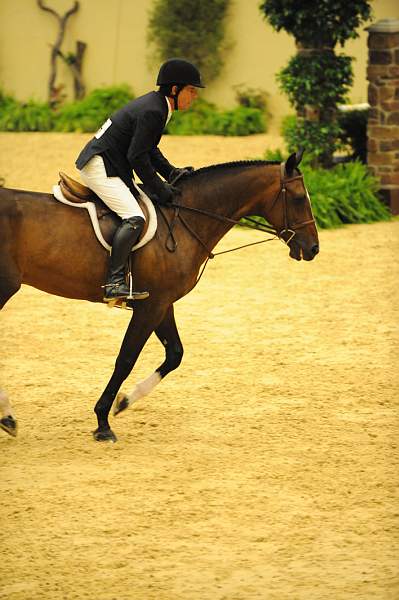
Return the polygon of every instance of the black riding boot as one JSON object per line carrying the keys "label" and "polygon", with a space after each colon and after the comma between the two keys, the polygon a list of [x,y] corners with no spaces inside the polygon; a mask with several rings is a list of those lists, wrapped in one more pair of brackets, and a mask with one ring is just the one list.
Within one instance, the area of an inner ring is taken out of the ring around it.
{"label": "black riding boot", "polygon": [[[123,219],[113,238],[110,262],[105,288],[104,301],[108,302],[115,299],[125,298],[130,296],[130,290],[127,284],[125,275],[128,258],[132,248],[138,240],[144,225],[144,221],[142,217],[132,217],[128,219]],[[149,296],[148,292],[143,292],[133,291],[131,295],[134,299],[144,299]]]}

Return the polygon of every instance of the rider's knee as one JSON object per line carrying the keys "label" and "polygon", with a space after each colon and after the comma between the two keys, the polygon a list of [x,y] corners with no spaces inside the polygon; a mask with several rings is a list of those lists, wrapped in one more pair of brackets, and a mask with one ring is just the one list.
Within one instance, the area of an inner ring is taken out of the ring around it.
{"label": "rider's knee", "polygon": [[143,217],[139,216],[134,216],[129,218],[125,219],[122,220],[122,224],[124,224],[128,225],[137,231],[138,229],[140,232],[144,229],[145,220]]}

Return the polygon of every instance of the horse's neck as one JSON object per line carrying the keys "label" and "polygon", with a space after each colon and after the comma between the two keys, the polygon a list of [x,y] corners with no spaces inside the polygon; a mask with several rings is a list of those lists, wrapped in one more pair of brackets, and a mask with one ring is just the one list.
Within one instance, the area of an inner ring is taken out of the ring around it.
{"label": "horse's neck", "polygon": [[201,186],[197,187],[191,198],[190,204],[195,208],[215,214],[221,217],[227,217],[226,221],[215,218],[204,221],[204,217],[197,215],[191,217],[191,224],[201,224],[202,230],[207,237],[209,242],[213,247],[235,224],[227,219],[238,221],[243,217],[252,214],[259,214],[260,201],[264,194],[265,190],[275,179],[276,175],[273,170],[263,166],[253,166],[240,171],[226,172],[219,176],[215,173]]}

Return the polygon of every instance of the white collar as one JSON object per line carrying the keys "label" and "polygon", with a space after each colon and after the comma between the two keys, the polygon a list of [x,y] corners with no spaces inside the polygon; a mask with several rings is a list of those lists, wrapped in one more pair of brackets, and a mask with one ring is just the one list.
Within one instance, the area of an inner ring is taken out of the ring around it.
{"label": "white collar", "polygon": [[165,126],[167,125],[171,117],[173,112],[171,106],[169,99],[166,95],[165,97],[167,104],[168,109],[168,113],[166,121]]}

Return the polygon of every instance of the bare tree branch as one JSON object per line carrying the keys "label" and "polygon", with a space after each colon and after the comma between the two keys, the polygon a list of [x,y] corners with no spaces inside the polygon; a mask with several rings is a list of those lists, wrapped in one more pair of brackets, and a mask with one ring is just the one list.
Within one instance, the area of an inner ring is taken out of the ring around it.
{"label": "bare tree branch", "polygon": [[76,43],[76,53],[77,54],[73,55],[74,59],[73,62],[59,50],[58,54],[60,57],[71,70],[73,75],[74,81],[74,96],[76,100],[82,99],[85,95],[86,90],[85,85],[83,81],[82,70],[83,57],[87,46],[86,43],[78,40]]}
{"label": "bare tree branch", "polygon": [[77,12],[79,8],[79,2],[76,0],[72,8],[67,11],[63,16],[59,15],[55,10],[45,5],[43,0],[37,0],[38,7],[50,13],[58,20],[59,26],[58,34],[55,42],[52,47],[50,62],[50,74],[48,86],[48,100],[50,104],[54,104],[56,99],[55,94],[56,89],[55,84],[57,72],[57,57],[60,53],[61,55],[60,48],[64,39],[66,24],[71,15]]}

